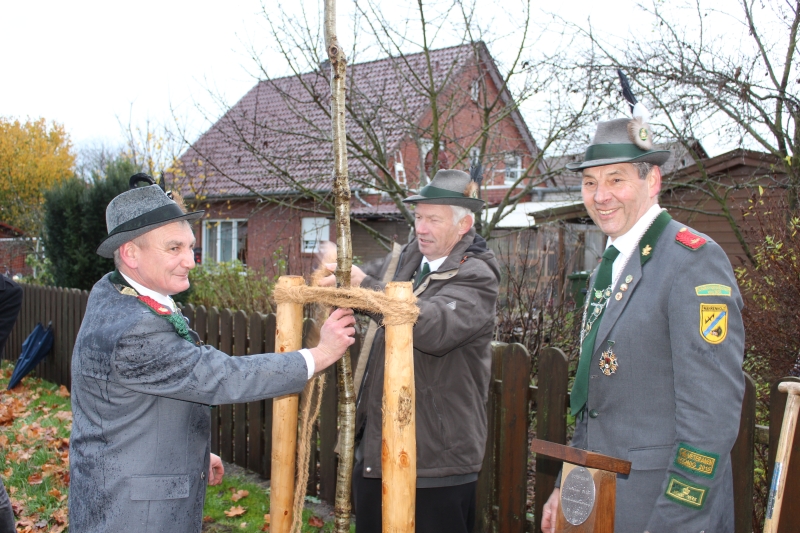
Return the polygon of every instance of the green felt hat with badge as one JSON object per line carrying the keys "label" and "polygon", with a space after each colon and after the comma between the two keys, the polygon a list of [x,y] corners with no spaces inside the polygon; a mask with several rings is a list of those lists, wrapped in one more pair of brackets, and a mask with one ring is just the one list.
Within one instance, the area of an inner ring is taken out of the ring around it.
{"label": "green felt hat with badge", "polygon": [[644,105],[636,100],[632,93],[627,79],[621,70],[617,70],[622,84],[622,93],[624,98],[630,106],[633,118],[622,118],[599,122],[592,142],[587,148],[582,162],[570,163],[566,165],[566,169],[574,171],[592,167],[623,163],[647,162],[656,165],[663,165],[669,158],[672,153],[668,150],[653,150],[652,131],[648,122],[649,114]]}
{"label": "green felt hat with badge", "polygon": [[434,177],[430,184],[422,188],[417,195],[413,195],[403,200],[404,203],[426,203],[442,205],[454,205],[464,207],[473,212],[479,211],[483,206],[485,202],[477,197],[478,186],[477,182],[472,180],[469,174],[463,171],[450,169],[448,170],[439,170]]}

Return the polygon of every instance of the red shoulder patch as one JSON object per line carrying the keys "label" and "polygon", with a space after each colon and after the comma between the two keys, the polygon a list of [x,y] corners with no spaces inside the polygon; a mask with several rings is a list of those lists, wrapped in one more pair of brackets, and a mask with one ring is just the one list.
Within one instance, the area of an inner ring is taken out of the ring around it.
{"label": "red shoulder patch", "polygon": [[168,315],[172,314],[170,309],[157,302],[157,301],[150,297],[141,295],[136,298],[140,301],[149,307],[155,312],[160,315]]}
{"label": "red shoulder patch", "polygon": [[707,240],[704,238],[691,232],[684,226],[676,235],[676,241],[687,248],[693,250],[697,250],[706,244]]}

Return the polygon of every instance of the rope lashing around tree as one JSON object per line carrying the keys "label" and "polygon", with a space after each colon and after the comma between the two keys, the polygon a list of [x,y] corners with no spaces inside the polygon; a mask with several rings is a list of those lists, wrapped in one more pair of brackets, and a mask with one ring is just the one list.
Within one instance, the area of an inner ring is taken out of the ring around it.
{"label": "rope lashing around tree", "polygon": [[302,285],[287,288],[283,287],[276,287],[273,296],[277,303],[292,303],[299,304],[316,303],[333,307],[350,308],[382,315],[382,324],[392,326],[415,323],[419,314],[419,309],[416,304],[416,296],[403,302],[389,298],[382,292],[378,292],[373,290],[353,287],[349,288],[313,287]]}

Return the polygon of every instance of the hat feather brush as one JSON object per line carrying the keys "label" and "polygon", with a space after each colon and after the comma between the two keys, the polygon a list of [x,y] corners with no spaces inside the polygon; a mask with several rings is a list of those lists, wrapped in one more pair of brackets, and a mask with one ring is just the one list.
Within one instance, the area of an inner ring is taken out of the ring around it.
{"label": "hat feather brush", "polygon": [[651,150],[653,147],[651,129],[649,123],[649,113],[646,107],[642,103],[638,102],[631,89],[628,79],[621,69],[617,69],[622,89],[622,95],[630,107],[633,118],[628,124],[628,134],[631,140],[635,145],[644,150]]}

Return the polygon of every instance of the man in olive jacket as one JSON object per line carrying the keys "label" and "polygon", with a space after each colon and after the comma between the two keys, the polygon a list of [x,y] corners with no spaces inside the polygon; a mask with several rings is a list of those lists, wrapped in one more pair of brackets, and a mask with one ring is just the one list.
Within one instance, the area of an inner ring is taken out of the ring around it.
{"label": "man in olive jacket", "polygon": [[[494,254],[473,228],[473,213],[484,203],[473,196],[477,186],[464,171],[442,170],[437,173],[431,184],[404,201],[415,204],[415,238],[401,250],[399,260],[388,259],[352,270],[352,283],[365,288],[384,290],[384,280],[413,281],[420,313],[413,332],[416,405],[417,472],[416,529],[418,533],[472,533],[475,514],[475,487],[483,458],[487,433],[486,406],[491,367],[491,344],[494,328],[500,271]],[[375,335],[357,401],[357,449],[353,480],[358,533],[377,533],[381,531],[381,452],[382,402],[384,375],[384,331],[381,327]]]}
{"label": "man in olive jacket", "polygon": [[[85,315],[75,345],[72,362],[72,394],[73,426],[70,445],[70,530],[82,533],[121,532],[185,533],[200,532],[206,485],[220,482],[223,471],[218,457],[210,453],[210,404],[247,402],[300,391],[312,374],[338,360],[352,341],[352,312],[337,309],[321,329],[319,346],[310,350],[232,357],[200,342],[197,334],[191,330],[169,296],[189,288],[188,273],[194,266],[194,236],[187,220],[198,218],[203,212],[187,214],[156,185],[130,189],[113,199],[106,210],[109,235],[99,246],[98,255],[115,258],[118,269],[102,278],[91,290]],[[132,187],[139,181],[153,182],[147,175],[133,176]]]}

